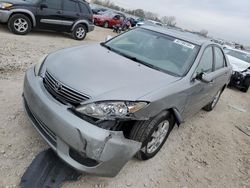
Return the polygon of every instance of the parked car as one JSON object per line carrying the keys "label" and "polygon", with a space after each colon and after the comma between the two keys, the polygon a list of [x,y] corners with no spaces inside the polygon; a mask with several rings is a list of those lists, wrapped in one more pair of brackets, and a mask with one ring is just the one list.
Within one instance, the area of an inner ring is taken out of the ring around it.
{"label": "parked car", "polygon": [[108,9],[106,8],[100,7],[93,4],[90,4],[90,7],[93,13],[93,14],[97,14],[102,13],[108,11]]}
{"label": "parked car", "polygon": [[159,22],[151,20],[145,20],[147,21],[139,22],[135,25],[138,26],[149,25],[153,25],[163,27],[163,24]]}
{"label": "parked car", "polygon": [[112,11],[107,11],[100,15],[94,15],[94,21],[95,25],[102,26],[105,28],[113,28],[113,26],[120,25],[121,25],[123,21],[125,18],[125,16],[123,14],[114,12]]}
{"label": "parked car", "polygon": [[229,61],[232,66],[233,70],[233,72],[230,83],[229,84],[230,86],[234,86],[240,89],[241,91],[246,92],[248,91],[250,84],[250,53],[246,51],[239,50],[230,48],[231,49],[225,49],[225,51],[228,57]]}
{"label": "parked car", "polygon": [[92,12],[89,6],[85,1],[81,0],[34,0],[36,1],[28,0],[23,1],[9,0],[0,0],[0,23],[8,23],[9,30],[15,34],[24,35],[30,32],[34,28],[42,29],[47,30],[52,30],[71,33],[73,38],[77,40],[83,40],[88,32],[94,31],[93,17]]}
{"label": "parked car", "polygon": [[214,109],[231,76],[231,68],[221,46],[189,33],[168,30],[160,27],[146,26],[133,29],[103,43],[86,46],[81,46],[64,49],[48,55],[35,66],[28,70],[25,76],[23,97],[25,109],[29,118],[36,129],[60,157],[67,163],[79,171],[105,176],[115,176],[127,162],[131,158],[135,155],[139,160],[146,160],[152,158],[158,153],[169,136],[175,124],[180,125],[184,120],[198,112],[201,108],[210,111]]}

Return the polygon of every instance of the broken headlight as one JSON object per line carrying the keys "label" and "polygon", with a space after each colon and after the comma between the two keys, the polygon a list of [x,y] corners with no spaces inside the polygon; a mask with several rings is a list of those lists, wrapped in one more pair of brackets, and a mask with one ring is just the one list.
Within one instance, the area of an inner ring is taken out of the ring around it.
{"label": "broken headlight", "polygon": [[110,101],[106,101],[102,102],[97,102],[84,105],[81,106],[76,108],[76,111],[87,116],[89,116],[98,119],[107,120],[111,120],[119,118],[124,118],[130,114],[138,111],[148,105],[148,103],[146,102],[128,102],[114,101],[108,102]]}

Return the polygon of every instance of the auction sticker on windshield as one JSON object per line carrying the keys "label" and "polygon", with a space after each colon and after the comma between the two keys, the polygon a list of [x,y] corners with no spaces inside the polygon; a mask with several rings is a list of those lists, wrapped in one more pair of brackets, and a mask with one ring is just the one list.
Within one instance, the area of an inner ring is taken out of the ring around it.
{"label": "auction sticker on windshield", "polygon": [[178,40],[180,39],[175,39],[174,42],[175,43],[183,46],[188,48],[193,49],[195,48],[195,45],[189,43],[184,41]]}

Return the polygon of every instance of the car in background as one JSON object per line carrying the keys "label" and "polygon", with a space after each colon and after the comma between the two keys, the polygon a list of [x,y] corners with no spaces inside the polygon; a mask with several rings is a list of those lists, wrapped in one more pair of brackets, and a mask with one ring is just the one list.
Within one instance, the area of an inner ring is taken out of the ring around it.
{"label": "car in background", "polygon": [[100,7],[96,5],[92,4],[90,4],[90,7],[94,15],[95,14],[101,14],[107,11],[109,10],[106,8]]}
{"label": "car in background", "polygon": [[100,44],[86,45],[64,49],[50,54],[27,71],[25,76],[23,97],[25,110],[32,124],[58,155],[64,161],[79,171],[105,176],[115,176],[134,155],[140,160],[147,160],[153,158],[161,149],[176,124],[180,125],[185,120],[194,115],[202,108],[207,111],[212,111],[218,103],[220,97],[227,85],[231,75],[231,67],[221,47],[204,38],[188,33],[169,30],[161,27],[148,26],[134,28],[114,38]]}
{"label": "car in background", "polygon": [[227,54],[228,58],[233,70],[233,73],[230,81],[229,86],[234,86],[240,89],[241,91],[246,92],[248,91],[250,84],[250,52],[239,50],[230,48],[228,49],[224,49],[225,53]]}
{"label": "car in background", "polygon": [[38,0],[34,1],[30,0],[21,1],[11,0],[0,0],[0,23],[7,23],[10,31],[15,34],[22,35],[28,34],[32,29],[36,28],[46,30],[53,30],[61,32],[66,32],[71,33],[73,38],[77,40],[83,40],[88,32],[94,31],[93,15],[88,3],[82,0],[42,0],[44,1]]}
{"label": "car in background", "polygon": [[119,13],[111,11],[107,11],[102,14],[100,15],[95,15],[93,16],[94,20],[94,24],[98,26],[101,26],[105,28],[112,28],[117,25],[121,25],[123,22],[123,20],[127,17],[121,13]]}
{"label": "car in background", "polygon": [[165,26],[161,23],[153,20],[145,20],[147,21],[139,22],[135,25],[137,26],[141,26],[145,25],[158,26],[162,27]]}

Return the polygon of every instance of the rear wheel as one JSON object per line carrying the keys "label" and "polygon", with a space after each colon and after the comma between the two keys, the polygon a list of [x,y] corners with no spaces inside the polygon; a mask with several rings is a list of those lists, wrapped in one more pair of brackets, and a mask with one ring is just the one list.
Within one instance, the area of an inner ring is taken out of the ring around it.
{"label": "rear wheel", "polygon": [[249,88],[250,82],[250,77],[247,77],[244,81],[243,87],[244,86],[241,90],[243,92],[247,92]]}
{"label": "rear wheel", "polygon": [[211,102],[207,105],[204,107],[203,106],[203,110],[208,111],[212,111],[215,107],[217,104],[219,100],[223,90],[221,90],[223,89],[219,90],[213,98]]}
{"label": "rear wheel", "polygon": [[245,86],[245,87],[240,89],[241,91],[246,93],[248,91],[249,87],[250,86]]}
{"label": "rear wheel", "polygon": [[76,40],[84,40],[84,37],[85,39],[87,33],[87,29],[85,25],[79,24],[74,28],[74,29],[72,33],[72,37]]}
{"label": "rear wheel", "polygon": [[11,17],[8,22],[8,27],[11,32],[15,34],[22,35],[24,35],[30,32],[32,27],[32,24],[29,18],[26,16],[22,14],[15,14],[12,16]]}
{"label": "rear wheel", "polygon": [[140,151],[138,151],[135,157],[139,159],[140,160],[147,160],[154,157],[157,154],[164,144],[173,128],[174,124],[174,119],[172,115],[168,112],[166,111],[167,112],[163,112],[154,118],[150,120],[146,121],[138,121],[134,126],[131,131],[130,135],[130,139],[143,143]]}

